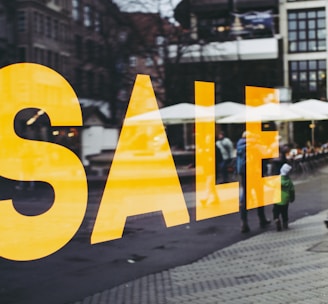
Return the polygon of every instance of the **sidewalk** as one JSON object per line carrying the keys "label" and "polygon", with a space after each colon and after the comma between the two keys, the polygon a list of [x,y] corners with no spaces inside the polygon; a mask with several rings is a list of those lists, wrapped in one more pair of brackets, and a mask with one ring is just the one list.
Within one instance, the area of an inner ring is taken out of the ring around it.
{"label": "sidewalk", "polygon": [[215,252],[193,263],[146,276],[90,296],[73,304],[140,304],[171,304],[175,303],[202,304],[228,303],[237,304],[261,304],[294,303],[315,304],[328,302],[328,231],[323,222],[326,218],[327,211],[311,215],[290,223],[290,229],[280,232],[273,230],[268,231]]}

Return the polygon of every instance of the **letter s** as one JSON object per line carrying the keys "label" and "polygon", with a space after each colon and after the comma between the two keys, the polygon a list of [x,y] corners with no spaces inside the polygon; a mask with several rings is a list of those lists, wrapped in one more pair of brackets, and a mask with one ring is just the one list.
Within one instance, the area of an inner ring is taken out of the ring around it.
{"label": "letter s", "polygon": [[31,216],[22,215],[15,210],[12,200],[6,200],[0,201],[0,256],[13,260],[31,260],[41,258],[53,253],[67,244],[77,231],[83,220],[87,204],[87,182],[84,169],[78,157],[70,150],[64,147],[53,143],[29,140],[18,137],[14,130],[14,120],[17,113],[25,108],[38,108],[46,112],[49,117],[52,126],[81,126],[83,122],[80,105],[73,89],[63,77],[53,70],[42,65],[27,63],[21,63],[8,66],[0,70],[0,100],[1,104],[0,117],[0,175],[10,179],[21,180],[22,176],[24,181],[43,181],[49,183],[53,188],[55,196],[53,204],[47,211],[39,215]]}

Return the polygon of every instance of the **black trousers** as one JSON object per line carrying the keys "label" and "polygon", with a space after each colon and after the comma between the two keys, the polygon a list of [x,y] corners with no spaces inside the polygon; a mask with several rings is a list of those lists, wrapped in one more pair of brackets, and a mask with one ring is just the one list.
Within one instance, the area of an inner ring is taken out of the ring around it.
{"label": "black trousers", "polygon": [[283,205],[274,204],[273,207],[273,219],[275,220],[280,218],[280,214],[281,215],[282,221],[285,223],[289,222],[288,221],[288,208],[289,204]]}

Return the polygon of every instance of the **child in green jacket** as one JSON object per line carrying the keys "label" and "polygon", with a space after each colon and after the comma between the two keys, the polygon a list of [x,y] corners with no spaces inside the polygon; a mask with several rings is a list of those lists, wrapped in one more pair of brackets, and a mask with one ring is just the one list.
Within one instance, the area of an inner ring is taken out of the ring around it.
{"label": "child in green jacket", "polygon": [[288,229],[288,209],[289,203],[292,203],[295,199],[295,192],[293,183],[289,176],[289,172],[290,172],[292,168],[289,164],[285,163],[280,169],[281,181],[281,201],[273,205],[273,217],[276,224],[277,231],[281,231],[282,229],[280,218],[281,215],[282,220],[283,228]]}

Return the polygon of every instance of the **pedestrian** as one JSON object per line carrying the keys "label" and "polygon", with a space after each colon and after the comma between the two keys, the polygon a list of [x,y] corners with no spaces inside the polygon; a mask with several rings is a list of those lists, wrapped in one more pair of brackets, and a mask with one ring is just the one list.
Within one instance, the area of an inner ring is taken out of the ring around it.
{"label": "pedestrian", "polygon": [[[281,181],[281,201],[273,205],[273,218],[275,222],[277,231],[281,231],[283,226],[284,229],[288,229],[288,211],[289,203],[294,202],[295,198],[295,191],[294,186],[289,174],[292,168],[289,164],[285,163],[280,169]],[[282,224],[281,226],[280,215],[282,219]]]}
{"label": "pedestrian", "polygon": [[216,141],[217,157],[216,164],[217,162],[217,173],[221,174],[222,182],[225,183],[229,182],[228,173],[228,167],[232,160],[233,156],[233,144],[231,140],[227,137],[225,135],[223,131],[221,131],[218,136],[218,140]]}
{"label": "pedestrian", "polygon": [[[255,146],[254,143],[248,143],[246,139],[246,131],[244,131],[241,138],[238,141],[236,147],[237,152],[236,165],[236,169],[240,184],[241,188],[240,201],[240,205],[241,227],[241,232],[246,233],[250,231],[248,223],[248,213],[246,203],[246,146],[251,145]],[[271,222],[266,217],[264,207],[258,207],[257,212],[261,228],[265,228]]]}

